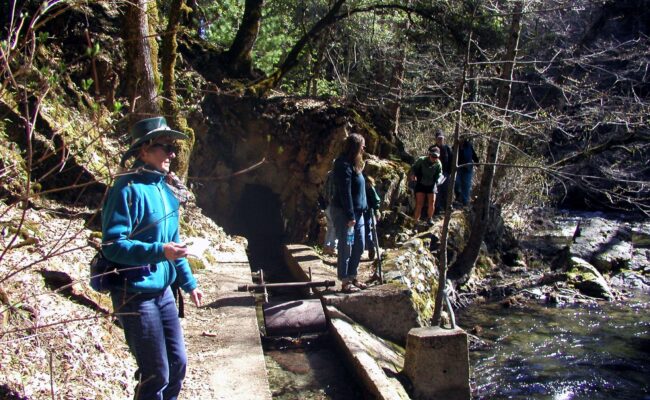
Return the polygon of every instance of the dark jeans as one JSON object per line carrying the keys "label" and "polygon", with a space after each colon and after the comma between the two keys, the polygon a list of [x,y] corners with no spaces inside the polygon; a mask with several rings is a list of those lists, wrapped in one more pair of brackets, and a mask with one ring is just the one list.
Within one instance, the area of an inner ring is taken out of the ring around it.
{"label": "dark jeans", "polygon": [[455,185],[455,189],[456,195],[459,201],[465,206],[469,204],[472,185],[473,172],[473,168],[463,167],[458,169],[456,181]]}
{"label": "dark jeans", "polygon": [[354,241],[352,246],[347,245],[347,217],[342,209],[337,207],[332,207],[332,216],[334,221],[338,243],[337,268],[338,278],[343,282],[351,281],[356,278],[359,264],[364,248],[364,239],[365,234],[363,212],[355,212]]}
{"label": "dark jeans", "polygon": [[[174,400],[178,397],[186,371],[187,360],[184,341],[177,310],[171,290],[168,286],[163,292],[155,294],[135,294],[118,291],[110,292],[115,312],[124,330],[126,341],[137,362],[138,368],[136,376],[140,380],[135,391],[134,399],[141,400]],[[118,315],[121,313],[132,313],[136,315]]]}
{"label": "dark jeans", "polygon": [[365,225],[364,227],[365,233],[365,241],[364,248],[367,250],[373,249],[373,251],[375,247],[374,238],[374,228],[375,230],[373,215],[374,211],[372,209],[368,209],[363,213]]}

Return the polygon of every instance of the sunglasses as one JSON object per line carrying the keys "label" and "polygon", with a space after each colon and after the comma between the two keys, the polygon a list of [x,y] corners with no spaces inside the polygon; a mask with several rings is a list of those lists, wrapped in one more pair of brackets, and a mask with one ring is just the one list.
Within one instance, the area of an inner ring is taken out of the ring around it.
{"label": "sunglasses", "polygon": [[168,154],[168,155],[174,153],[175,155],[178,151],[178,147],[174,144],[166,143],[155,143],[150,146],[151,150],[153,148],[159,147]]}

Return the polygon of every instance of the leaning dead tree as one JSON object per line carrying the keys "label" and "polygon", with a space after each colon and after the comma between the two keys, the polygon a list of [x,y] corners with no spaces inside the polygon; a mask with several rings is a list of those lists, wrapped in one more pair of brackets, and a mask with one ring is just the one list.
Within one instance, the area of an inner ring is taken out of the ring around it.
{"label": "leaning dead tree", "polygon": [[462,125],[463,112],[466,88],[468,81],[467,73],[468,74],[470,51],[472,44],[472,40],[473,32],[470,31],[467,42],[467,48],[457,92],[458,98],[456,119],[454,130],[453,161],[450,174],[447,179],[449,179],[444,217],[441,233],[438,257],[438,285],[435,298],[434,311],[431,321],[431,326],[437,326],[441,324],[442,316],[442,308],[445,300],[448,270],[448,253],[447,249],[449,234],[449,224],[451,219],[452,203],[454,192],[451,183],[455,182],[458,168],[457,164],[460,141],[460,129]]}
{"label": "leaning dead tree", "polygon": [[[500,157],[499,151],[507,129],[507,125],[501,125],[495,135],[489,139],[478,196],[473,205],[474,209],[470,235],[467,244],[454,264],[452,277],[457,278],[465,276],[471,271],[478,257],[481,245],[489,224],[490,214],[491,196],[496,167]],[[523,5],[523,1],[517,1],[513,7],[511,24],[502,64],[502,71],[497,88],[496,101],[497,108],[503,112],[503,119],[508,119],[514,69],[517,55],[521,24]]]}

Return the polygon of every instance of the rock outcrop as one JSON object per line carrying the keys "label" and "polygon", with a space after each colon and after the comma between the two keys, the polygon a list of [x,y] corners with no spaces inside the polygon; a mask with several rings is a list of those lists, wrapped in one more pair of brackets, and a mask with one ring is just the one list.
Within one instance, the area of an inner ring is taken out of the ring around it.
{"label": "rock outcrop", "polygon": [[607,217],[601,213],[577,214],[571,215],[548,215],[539,220],[538,228],[534,228],[522,242],[527,249],[533,249],[543,255],[552,258],[552,265],[555,270],[568,272],[569,282],[586,295],[612,299],[609,284],[621,287],[649,290],[648,279],[650,272],[650,221],[628,221]]}
{"label": "rock outcrop", "polygon": [[408,165],[399,161],[379,159],[371,155],[377,153],[385,141],[351,109],[324,101],[309,99],[300,100],[283,98],[262,99],[219,96],[208,96],[203,105],[205,114],[215,117],[190,121],[196,133],[196,144],[191,159],[189,178],[197,194],[197,203],[210,216],[230,232],[245,235],[252,224],[256,230],[263,229],[265,223],[279,225],[288,241],[302,243],[309,239],[315,240],[318,232],[317,211],[324,181],[343,140],[350,133],[356,132],[363,135],[366,141],[367,160],[366,173],[374,177],[386,207],[401,201],[407,195],[404,182]]}

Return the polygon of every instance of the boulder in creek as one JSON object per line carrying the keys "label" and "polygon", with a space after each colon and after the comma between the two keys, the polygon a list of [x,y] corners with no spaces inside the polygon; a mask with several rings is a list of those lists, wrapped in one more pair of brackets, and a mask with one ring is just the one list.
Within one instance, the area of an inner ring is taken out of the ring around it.
{"label": "boulder in creek", "polygon": [[599,271],[592,265],[583,259],[576,257],[571,257],[570,262],[570,266],[567,273],[568,277],[567,282],[572,285],[582,293],[587,296],[601,298],[610,301],[614,299],[614,296],[611,289],[606,281]]}
{"label": "boulder in creek", "polygon": [[550,211],[542,210],[536,211],[540,215],[532,219],[530,223],[530,230],[520,238],[521,245],[525,248],[534,249],[543,255],[547,256],[551,256],[566,247],[570,245],[577,229],[579,219],[575,217],[556,217]]}
{"label": "boulder in creek", "polygon": [[629,268],[632,257],[633,247],[631,243],[622,241],[615,241],[609,247],[594,255],[592,262],[595,267],[600,271],[606,272],[615,271],[627,268]]}
{"label": "boulder in creek", "polygon": [[630,242],[630,232],[629,227],[619,221],[614,221],[601,218],[582,219],[576,231],[573,242],[570,246],[570,251],[571,255],[586,260],[602,272],[607,272],[619,270],[628,267],[632,256],[633,245]]}
{"label": "boulder in creek", "polygon": [[[576,225],[572,240],[562,249],[556,252],[552,263],[554,269],[566,270],[570,265],[570,257],[577,257],[587,261],[602,273],[615,273],[621,270],[629,269],[639,263],[638,256],[635,252],[635,246],[632,241],[632,230],[629,224],[621,221],[611,220],[598,217],[581,219]],[[640,239],[642,230],[637,226],[635,238]]]}
{"label": "boulder in creek", "polygon": [[643,274],[650,277],[650,249],[644,248],[634,248],[632,258],[629,268],[633,271]]}

